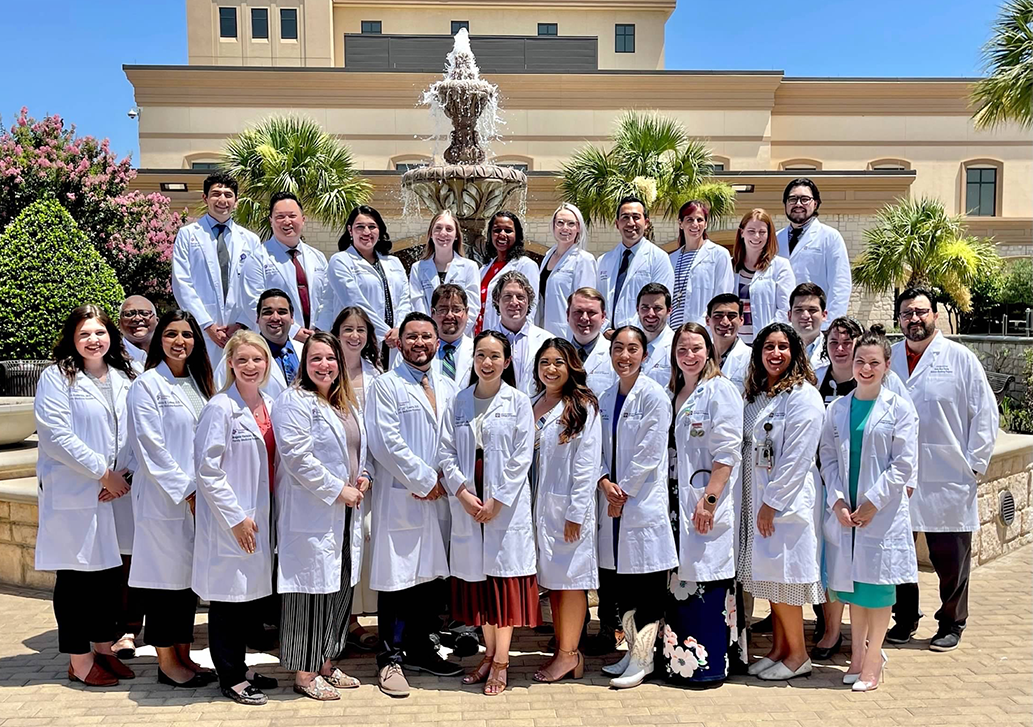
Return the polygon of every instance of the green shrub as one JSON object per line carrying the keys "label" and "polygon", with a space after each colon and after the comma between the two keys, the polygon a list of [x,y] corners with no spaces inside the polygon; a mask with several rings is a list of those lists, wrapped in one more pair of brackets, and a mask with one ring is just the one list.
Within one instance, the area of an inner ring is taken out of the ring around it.
{"label": "green shrub", "polygon": [[110,266],[105,262],[66,210],[54,200],[44,200],[29,205],[4,230],[0,240],[0,359],[48,359],[64,320],[72,309],[82,304],[95,303],[115,315],[124,297],[123,290]]}

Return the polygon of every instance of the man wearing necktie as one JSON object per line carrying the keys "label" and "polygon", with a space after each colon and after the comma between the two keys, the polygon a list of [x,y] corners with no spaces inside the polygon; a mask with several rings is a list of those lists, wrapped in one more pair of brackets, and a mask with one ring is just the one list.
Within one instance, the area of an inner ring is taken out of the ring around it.
{"label": "man wearing necktie", "polygon": [[431,316],[438,327],[439,337],[439,346],[436,358],[437,366],[443,375],[455,382],[460,389],[465,388],[468,384],[472,363],[473,348],[472,339],[465,335],[468,318],[468,298],[465,290],[456,284],[448,283],[437,287],[432,295]]}
{"label": "man wearing necktie", "polygon": [[240,305],[239,280],[243,262],[261,245],[258,237],[233,222],[231,218],[237,203],[237,181],[223,172],[217,172],[204,179],[203,198],[208,212],[196,221],[180,229],[175,240],[172,257],[172,287],[177,305],[194,316],[205,334],[209,357],[213,363],[221,359],[221,350],[230,336],[248,321],[248,313]]}

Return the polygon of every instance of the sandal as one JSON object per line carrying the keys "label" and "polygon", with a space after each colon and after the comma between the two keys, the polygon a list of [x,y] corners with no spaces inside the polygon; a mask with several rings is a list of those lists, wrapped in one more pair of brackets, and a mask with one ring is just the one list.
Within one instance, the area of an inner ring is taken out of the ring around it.
{"label": "sandal", "polygon": [[356,623],[355,627],[349,630],[347,642],[360,651],[365,652],[370,652],[376,649],[379,642],[379,638],[377,634],[364,628]]}
{"label": "sandal", "polygon": [[327,683],[321,675],[317,675],[308,685],[300,685],[295,683],[293,687],[294,692],[311,698],[318,701],[332,701],[340,699],[340,694],[331,686]]}
{"label": "sandal", "polygon": [[322,678],[330,685],[338,689],[352,689],[360,686],[360,681],[356,678],[346,674],[338,668],[334,667],[329,675],[321,674]]}
{"label": "sandal", "polygon": [[552,683],[560,681],[568,677],[575,679],[581,679],[584,674],[584,658],[579,650],[569,651],[561,651],[559,653],[577,657],[575,665],[562,675],[555,677],[546,676],[545,669],[552,664],[554,660],[539,670],[533,675],[533,679],[537,682],[542,683]]}
{"label": "sandal", "polygon": [[[493,656],[485,656],[474,670],[463,677],[462,683],[467,685],[478,684],[486,680],[490,672],[490,668],[493,661]],[[481,670],[487,665],[488,669]]]}
{"label": "sandal", "polygon": [[[508,684],[508,673],[506,681],[499,679],[497,675],[500,672],[508,670],[509,662],[503,663],[492,661],[491,668],[489,673],[494,672],[497,677],[487,679],[483,691],[486,696],[496,696],[504,692]],[[496,691],[488,691],[493,689]]]}

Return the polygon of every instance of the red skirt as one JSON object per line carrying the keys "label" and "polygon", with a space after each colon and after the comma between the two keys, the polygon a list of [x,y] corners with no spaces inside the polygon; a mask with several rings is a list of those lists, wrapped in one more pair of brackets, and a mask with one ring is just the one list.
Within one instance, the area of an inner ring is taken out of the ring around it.
{"label": "red skirt", "polygon": [[535,627],[543,623],[536,574],[527,576],[511,577],[499,577],[487,576],[486,581],[470,582],[455,577],[451,578],[452,608],[452,618],[470,626],[490,625],[500,627]]}

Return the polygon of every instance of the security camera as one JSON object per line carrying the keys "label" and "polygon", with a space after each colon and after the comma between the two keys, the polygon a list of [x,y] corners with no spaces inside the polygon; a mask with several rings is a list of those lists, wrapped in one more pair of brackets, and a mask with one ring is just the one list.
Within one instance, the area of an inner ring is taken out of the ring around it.
{"label": "security camera", "polygon": [[140,108],[135,106],[128,110],[127,115],[130,119],[136,119],[140,114]]}

